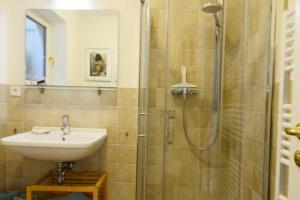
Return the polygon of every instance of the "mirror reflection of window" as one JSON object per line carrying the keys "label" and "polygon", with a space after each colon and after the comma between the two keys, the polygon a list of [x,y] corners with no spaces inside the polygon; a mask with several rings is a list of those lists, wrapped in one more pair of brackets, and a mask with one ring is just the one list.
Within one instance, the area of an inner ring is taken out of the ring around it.
{"label": "mirror reflection of window", "polygon": [[39,23],[35,20],[27,16],[26,19],[26,79],[29,84],[31,84],[35,85],[39,83],[43,83],[45,81],[46,73],[46,27]]}

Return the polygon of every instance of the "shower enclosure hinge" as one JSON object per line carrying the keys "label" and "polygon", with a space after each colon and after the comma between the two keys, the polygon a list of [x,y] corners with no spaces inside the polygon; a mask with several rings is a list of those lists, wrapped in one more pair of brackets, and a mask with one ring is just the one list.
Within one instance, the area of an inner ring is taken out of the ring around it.
{"label": "shower enclosure hinge", "polygon": [[141,0],[141,3],[144,4],[145,2],[145,0]]}
{"label": "shower enclosure hinge", "polygon": [[146,116],[149,114],[147,113],[142,112],[140,113],[139,114],[139,115]]}
{"label": "shower enclosure hinge", "polygon": [[146,135],[145,134],[142,134],[138,135],[138,137],[146,137]]}

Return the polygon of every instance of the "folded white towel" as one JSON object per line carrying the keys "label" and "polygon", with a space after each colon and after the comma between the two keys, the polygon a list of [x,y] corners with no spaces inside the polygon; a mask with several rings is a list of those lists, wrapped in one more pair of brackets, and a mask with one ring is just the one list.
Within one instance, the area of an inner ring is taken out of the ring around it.
{"label": "folded white towel", "polygon": [[50,133],[50,129],[41,127],[33,127],[31,131],[31,133],[36,134],[46,134]]}

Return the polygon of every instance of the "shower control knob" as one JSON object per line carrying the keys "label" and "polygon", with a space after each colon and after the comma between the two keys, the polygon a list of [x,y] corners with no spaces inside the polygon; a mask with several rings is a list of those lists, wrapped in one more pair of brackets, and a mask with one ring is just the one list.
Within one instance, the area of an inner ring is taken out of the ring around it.
{"label": "shower control knob", "polygon": [[181,88],[172,88],[171,90],[171,94],[174,95],[182,95],[183,93],[183,89]]}
{"label": "shower control knob", "polygon": [[188,87],[182,88],[184,87],[180,88],[174,87],[171,89],[171,94],[174,95],[183,95],[186,90],[186,94],[189,95],[193,95],[197,93],[198,91],[198,89],[194,87],[190,87],[189,89]]}

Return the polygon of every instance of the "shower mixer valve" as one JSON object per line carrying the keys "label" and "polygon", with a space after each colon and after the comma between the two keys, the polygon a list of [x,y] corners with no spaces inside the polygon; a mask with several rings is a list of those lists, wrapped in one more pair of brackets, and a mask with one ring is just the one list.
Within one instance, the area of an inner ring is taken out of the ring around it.
{"label": "shower mixer valve", "polygon": [[183,95],[185,97],[187,95],[192,95],[197,93],[198,91],[198,90],[197,86],[189,83],[187,83],[186,72],[186,68],[187,67],[183,66],[181,68],[181,73],[182,79],[181,83],[177,84],[172,86],[171,90],[171,94],[174,95]]}
{"label": "shower mixer valve", "polygon": [[192,95],[197,93],[197,88],[193,89],[194,88],[186,88],[188,87],[182,88],[175,88],[175,87],[171,89],[171,94],[176,96],[179,95]]}

